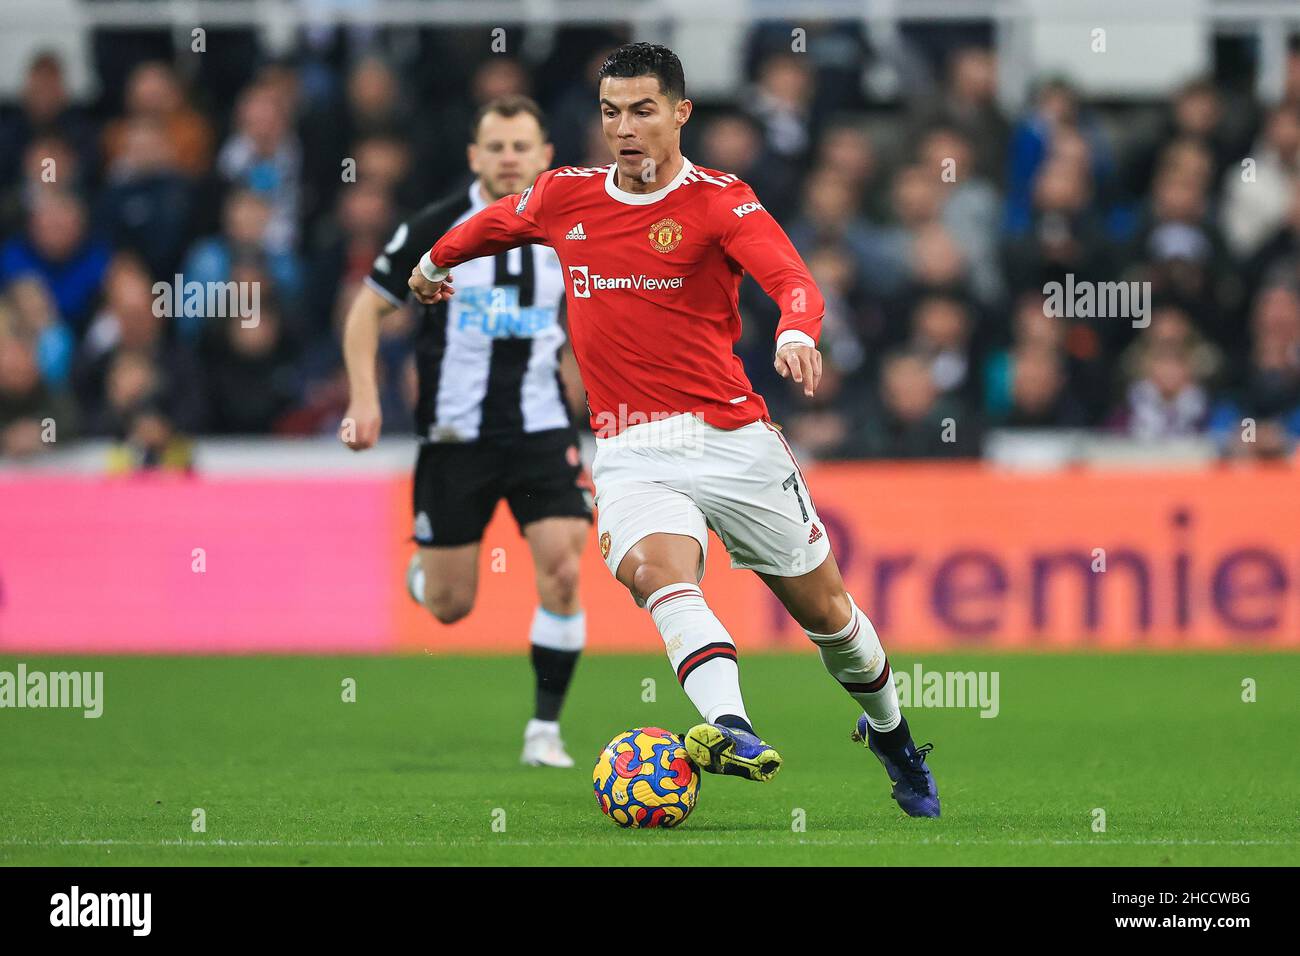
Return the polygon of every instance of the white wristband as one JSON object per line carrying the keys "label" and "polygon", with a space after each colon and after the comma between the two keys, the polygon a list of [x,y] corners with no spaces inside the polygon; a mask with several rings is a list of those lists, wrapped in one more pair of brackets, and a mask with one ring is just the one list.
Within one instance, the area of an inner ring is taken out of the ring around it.
{"label": "white wristband", "polygon": [[779,351],[785,344],[796,344],[806,346],[811,348],[815,348],[816,344],[812,338],[807,334],[797,329],[787,329],[780,334],[776,341],[776,350]]}
{"label": "white wristband", "polygon": [[427,250],[419,262],[419,268],[422,275],[430,282],[439,283],[443,281],[451,271],[449,269],[441,268],[434,265]]}

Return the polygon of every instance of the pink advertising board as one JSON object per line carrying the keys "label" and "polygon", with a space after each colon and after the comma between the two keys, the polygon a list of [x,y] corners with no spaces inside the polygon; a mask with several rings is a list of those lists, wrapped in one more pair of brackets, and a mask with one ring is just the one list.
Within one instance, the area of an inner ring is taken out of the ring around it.
{"label": "pink advertising board", "polygon": [[0,651],[131,653],[382,652],[393,647],[391,558],[399,542],[389,538],[393,480],[389,477],[318,480],[284,480],[135,476],[115,478],[39,477],[0,479]]}

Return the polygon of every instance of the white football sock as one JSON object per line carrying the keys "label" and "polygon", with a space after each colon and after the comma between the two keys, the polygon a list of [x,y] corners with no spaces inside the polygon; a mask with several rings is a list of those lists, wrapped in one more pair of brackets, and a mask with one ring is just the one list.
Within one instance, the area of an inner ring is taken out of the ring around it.
{"label": "white football sock", "polygon": [[584,648],[586,639],[586,624],[585,613],[581,610],[571,615],[560,615],[550,612],[539,606],[535,611],[530,630],[530,644],[561,651],[579,651]]}
{"label": "white football sock", "polygon": [[675,583],[657,590],[646,599],[646,606],[664,641],[669,660],[685,691],[705,721],[713,723],[722,715],[734,715],[748,722],[740,690],[735,645],[724,627],[708,606],[698,586],[690,583]]}
{"label": "white football sock", "polygon": [[871,622],[850,598],[852,614],[844,628],[834,634],[822,635],[805,630],[808,638],[817,645],[825,668],[863,708],[870,726],[877,731],[883,732],[895,729],[901,720],[897,691],[885,652]]}
{"label": "white football sock", "polygon": [[580,610],[572,615],[557,615],[539,606],[535,612],[530,631],[530,656],[536,680],[535,707],[535,718],[546,723],[558,720],[581,651],[585,645],[586,638],[585,613]]}

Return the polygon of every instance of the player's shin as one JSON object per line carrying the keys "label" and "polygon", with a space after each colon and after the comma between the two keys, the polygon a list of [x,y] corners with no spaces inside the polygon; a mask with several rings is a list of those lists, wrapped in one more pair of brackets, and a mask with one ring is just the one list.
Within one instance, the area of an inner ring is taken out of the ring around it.
{"label": "player's shin", "polygon": [[571,615],[558,615],[539,607],[535,613],[530,633],[531,659],[536,679],[535,715],[525,727],[522,762],[535,766],[570,768],[575,763],[567,752],[560,736],[558,719],[575,668],[586,638],[585,615],[580,611]]}
{"label": "player's shin", "polygon": [[580,611],[572,615],[557,615],[539,606],[535,612],[530,632],[531,658],[536,680],[535,721],[557,723],[579,656],[586,640],[585,614]]}
{"label": "player's shin", "polygon": [[646,606],[663,640],[671,664],[683,688],[705,721],[727,725],[751,732],[740,689],[735,645],[724,627],[708,606],[698,586],[686,582],[666,586],[652,593],[646,601]]}
{"label": "player's shin", "polygon": [[872,623],[850,598],[852,614],[844,628],[833,634],[819,634],[804,630],[810,640],[817,645],[825,668],[861,706],[871,727],[876,731],[887,732],[898,728],[902,719],[897,692],[885,652]]}

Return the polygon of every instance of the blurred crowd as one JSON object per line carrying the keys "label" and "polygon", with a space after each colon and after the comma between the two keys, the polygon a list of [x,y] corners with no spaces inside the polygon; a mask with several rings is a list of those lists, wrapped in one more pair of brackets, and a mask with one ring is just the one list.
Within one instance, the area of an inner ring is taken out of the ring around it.
{"label": "blurred crowd", "polygon": [[[999,109],[996,56],[981,42],[952,42],[917,58],[924,79],[882,98],[862,78],[870,57],[856,24],[811,27],[804,52],[791,52],[788,24],[753,29],[742,79],[726,102],[700,101],[683,139],[688,158],[746,179],[798,246],[826,298],[824,383],[811,403],[773,374],[770,352],[777,311],[750,279],[742,286],[742,359],[788,434],[809,458],[950,458],[976,455],[989,428],[1088,428],[1152,440],[1209,434],[1228,456],[1284,457],[1300,437],[1300,48],[1289,53],[1285,98],[1269,105],[1211,78],[1193,80],[1135,114],[1131,105],[1091,103],[1065,80],[1043,77],[1018,116]],[[92,435],[118,439],[147,462],[164,460],[187,435],[333,434],[347,402],[339,333],[351,297],[404,214],[469,182],[463,151],[476,106],[504,93],[533,94],[549,113],[557,164],[607,164],[594,103],[594,73],[606,50],[628,38],[600,31],[561,30],[543,59],[488,53],[478,34],[325,30],[302,35],[292,56],[264,56],[251,35],[208,36],[205,53],[172,50],[169,32],[96,37],[95,66],[103,93],[95,102],[74,102],[58,55],[40,52],[30,61],[20,99],[0,109],[0,455],[38,454],[51,419],[64,439]],[[386,432],[409,432],[414,389],[409,313],[398,310],[384,326],[380,357]],[[156,307],[155,282],[258,282],[259,322]],[[1070,281],[1150,283],[1145,316],[1065,317],[1049,308],[1047,287]]]}

